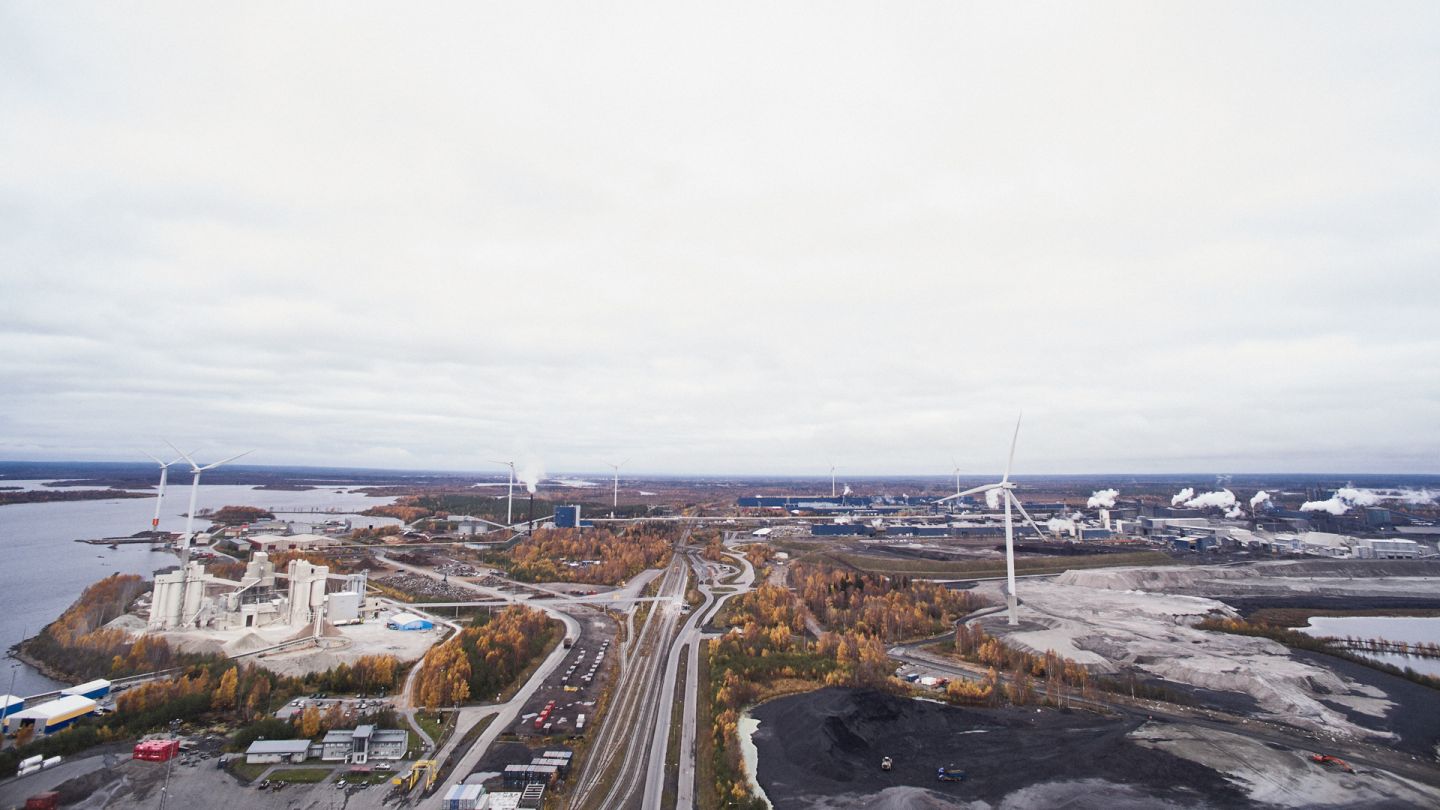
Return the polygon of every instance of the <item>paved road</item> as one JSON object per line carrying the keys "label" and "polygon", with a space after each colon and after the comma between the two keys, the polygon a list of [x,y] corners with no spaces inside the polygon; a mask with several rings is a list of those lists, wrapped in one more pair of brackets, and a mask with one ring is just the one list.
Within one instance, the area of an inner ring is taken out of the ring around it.
{"label": "paved road", "polygon": [[[651,746],[660,711],[662,683],[670,650],[675,641],[688,575],[684,545],[690,534],[689,528],[677,543],[675,553],[661,580],[658,593],[671,599],[655,602],[636,638],[631,652],[621,658],[621,673],[603,717],[600,730],[578,778],[570,807],[593,807],[608,810],[635,806],[646,783],[647,771],[639,766]],[[607,784],[606,778],[612,770],[617,771]]]}
{"label": "paved road", "polygon": [[[713,618],[730,598],[753,589],[755,574],[753,566],[742,554],[730,553],[742,567],[742,574],[733,585],[734,591],[720,596],[717,600],[698,611],[696,619],[688,628],[689,634],[682,637],[688,651],[686,688],[682,716],[676,810],[690,810],[694,807],[696,768],[696,737],[698,730],[698,701],[699,689],[698,676],[700,647],[715,634],[703,634],[698,630]],[[659,794],[654,794],[655,803],[650,804],[651,796],[647,791],[647,808],[659,808]],[[701,591],[710,599],[714,582],[701,586]],[[662,750],[659,759],[663,763],[666,755]]]}
{"label": "paved road", "polygon": [[[528,681],[510,700],[493,708],[496,716],[470,749],[462,756],[438,790],[442,794],[452,786],[461,783],[479,762],[496,738],[513,724],[526,702],[562,662],[569,651],[561,644],[557,644]],[[481,593],[487,596],[517,604],[527,604],[530,600],[521,595],[511,594],[460,579],[451,579],[452,584]],[[564,623],[567,636],[578,636],[580,628],[578,620],[555,605],[539,601],[533,606]],[[380,555],[384,563],[421,575],[440,579],[444,576],[425,568],[400,563]],[[457,739],[484,715],[476,715],[465,729],[457,728],[453,739]]]}

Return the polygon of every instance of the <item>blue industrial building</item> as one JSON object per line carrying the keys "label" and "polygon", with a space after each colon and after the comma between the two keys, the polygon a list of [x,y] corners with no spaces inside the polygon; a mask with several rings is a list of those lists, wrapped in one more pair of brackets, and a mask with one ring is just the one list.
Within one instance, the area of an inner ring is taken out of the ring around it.
{"label": "blue industrial building", "polygon": [[59,693],[63,696],[73,695],[96,700],[104,698],[110,693],[112,684],[109,680],[100,679],[64,689]]}

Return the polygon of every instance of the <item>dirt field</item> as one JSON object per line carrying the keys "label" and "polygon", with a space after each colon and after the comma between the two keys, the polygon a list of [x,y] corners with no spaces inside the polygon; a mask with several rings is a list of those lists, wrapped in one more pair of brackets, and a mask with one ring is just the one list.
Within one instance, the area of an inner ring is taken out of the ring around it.
{"label": "dirt field", "polygon": [[[931,702],[903,699],[877,692],[833,688],[767,702],[752,713],[761,723],[753,738],[759,751],[758,779],[778,810],[820,807],[951,807],[976,802],[1009,806],[1121,807],[1132,806],[1248,807],[1253,804],[1219,772],[1158,749],[1137,744],[1128,736],[1140,723],[1079,712],[1009,708],[989,710],[950,707]],[[940,783],[935,768],[953,766],[968,773],[964,783]],[[895,769],[887,773],[879,768],[882,756],[893,756]]]}

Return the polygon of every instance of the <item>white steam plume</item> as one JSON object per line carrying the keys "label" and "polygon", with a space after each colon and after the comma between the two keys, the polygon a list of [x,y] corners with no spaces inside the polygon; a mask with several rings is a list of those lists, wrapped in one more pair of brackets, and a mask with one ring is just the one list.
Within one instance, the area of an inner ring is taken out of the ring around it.
{"label": "white steam plume", "polygon": [[1172,506],[1177,506],[1188,501],[1194,497],[1194,488],[1187,487],[1179,491],[1176,495],[1172,497]]}
{"label": "white steam plume", "polygon": [[1087,501],[1087,508],[1114,508],[1117,495],[1120,493],[1117,489],[1103,489],[1093,493]]}
{"label": "white steam plume", "polygon": [[1246,514],[1238,503],[1225,512],[1225,518],[1236,519],[1243,518]]}
{"label": "white steam plume", "polygon": [[1378,504],[1381,500],[1381,496],[1376,492],[1348,487],[1336,489],[1329,499],[1321,501],[1312,501],[1304,503],[1301,507],[1301,511],[1321,511],[1336,515],[1346,514],[1352,506],[1372,506]]}
{"label": "white steam plume", "polygon": [[517,480],[523,483],[529,493],[534,494],[540,481],[545,475],[542,464],[537,460],[530,460],[525,462],[523,467],[517,471]]}
{"label": "white steam plume", "polygon": [[1235,506],[1237,501],[1233,493],[1228,488],[1217,491],[1205,493],[1187,500],[1184,505],[1188,508],[1215,508],[1228,510]]}
{"label": "white steam plume", "polygon": [[1051,533],[1058,534],[1065,532],[1074,533],[1075,525],[1074,521],[1057,518],[1052,518],[1046,521],[1046,527]]}
{"label": "white steam plume", "polygon": [[846,483],[843,488],[843,496],[848,496],[852,494],[852,488]]}
{"label": "white steam plume", "polygon": [[986,504],[988,508],[994,510],[1000,507],[1000,489],[992,489],[985,491]]}
{"label": "white steam plume", "polygon": [[1267,492],[1262,490],[1255,493],[1249,501],[1252,510],[1257,508],[1263,503],[1270,500],[1271,495]]}

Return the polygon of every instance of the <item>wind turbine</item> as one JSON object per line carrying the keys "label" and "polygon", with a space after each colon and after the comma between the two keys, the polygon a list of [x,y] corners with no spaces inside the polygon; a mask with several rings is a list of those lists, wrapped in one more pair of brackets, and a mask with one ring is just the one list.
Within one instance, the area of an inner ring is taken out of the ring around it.
{"label": "wind turbine", "polygon": [[607,466],[611,466],[614,474],[611,518],[615,518],[615,511],[618,507],[618,469],[631,459],[627,458],[619,463],[607,463]]}
{"label": "wind turbine", "polygon": [[961,468],[952,456],[953,475],[955,476],[956,494],[954,497],[959,497],[961,492],[960,485],[960,478]]}
{"label": "wind turbine", "polygon": [[515,461],[505,461],[491,460],[491,463],[509,467],[509,478],[507,496],[507,514],[506,527],[512,526],[513,502],[513,490],[516,478],[515,465]]}
{"label": "wind turbine", "polygon": [[188,455],[179,450],[174,445],[167,442],[171,448],[181,455],[184,460],[190,464],[193,474],[189,509],[187,513],[187,520],[185,533],[180,540],[180,549],[187,549],[190,545],[194,536],[193,530],[194,518],[197,507],[198,489],[202,473],[216,468],[247,455],[254,450],[249,450],[214,463],[201,467]]}
{"label": "wind turbine", "polygon": [[832,479],[832,498],[836,497],[837,492],[836,489],[836,473],[837,467],[832,463],[830,468],[830,472]]}
{"label": "wind turbine", "polygon": [[939,499],[940,502],[978,493],[998,490],[1005,506],[1005,525],[1008,605],[1009,609],[1009,625],[1018,624],[1014,558],[1014,550],[1012,506],[1019,511],[1026,521],[1043,540],[1045,536],[1014,494],[1015,483],[1009,480],[1022,416],[1017,422],[1004,474],[1000,482],[980,486]]}
{"label": "wind turbine", "polygon": [[148,453],[143,453],[158,464],[160,471],[160,476],[155,507],[155,513],[152,519],[152,531],[158,530],[161,508],[168,476],[168,468],[180,462],[183,458],[178,458],[167,463]]}

